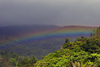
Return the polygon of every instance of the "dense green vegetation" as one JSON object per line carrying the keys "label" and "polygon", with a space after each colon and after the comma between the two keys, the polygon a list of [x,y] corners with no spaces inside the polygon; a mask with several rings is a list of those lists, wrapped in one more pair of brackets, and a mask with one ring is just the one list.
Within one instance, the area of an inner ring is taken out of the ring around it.
{"label": "dense green vegetation", "polygon": [[[92,27],[80,26],[67,26],[61,27],[55,26],[49,25],[51,26],[45,25],[47,26],[43,25],[42,26],[40,25],[31,25],[26,26],[10,26],[0,27],[0,50],[6,50],[4,49],[11,51],[12,51],[17,54],[21,56],[25,56],[25,57],[29,56],[32,57],[34,55],[38,60],[42,59],[42,56],[44,56],[52,52],[54,53],[55,51],[60,49],[61,45],[63,45],[64,41],[66,40],[63,40],[67,37],[69,38],[71,42],[76,40],[76,38],[80,37],[82,35],[85,37],[90,37],[90,33],[91,33],[93,29],[96,29],[96,27]],[[33,34],[37,32],[37,34],[40,30],[40,34],[39,32],[40,35],[42,35],[42,32],[46,37],[47,35],[46,39],[45,37],[40,38],[42,37],[38,38],[38,36],[37,38],[38,34],[37,35],[36,35]],[[30,35],[35,36],[36,36],[36,40],[35,40],[33,36],[32,38],[31,40],[29,37],[29,41],[27,38],[28,37],[32,36]],[[75,31],[78,31],[79,29],[80,33],[79,31],[77,35],[77,33],[75,34],[74,35]],[[71,33],[74,33],[71,35],[66,33],[69,32],[70,34],[70,31],[72,31]],[[26,38],[26,40],[22,40],[20,39],[25,39]],[[86,34],[87,30],[89,30],[88,33],[87,32]],[[50,35],[55,34],[52,36]],[[80,31],[81,30],[83,31]]]}
{"label": "dense green vegetation", "polygon": [[[97,30],[94,30],[94,33],[91,33],[91,37],[84,38],[86,37],[81,36],[81,38],[77,38],[74,42],[69,42],[71,41],[67,38],[65,39],[65,43],[60,47],[62,48],[56,51],[54,52],[56,53],[50,53],[47,55],[42,57],[42,59],[37,61],[35,57],[34,56],[33,54],[32,58],[28,57],[19,56],[16,54],[12,52],[6,51],[8,50],[2,51],[0,51],[0,67],[100,67],[100,27],[98,27]],[[23,50],[24,53],[27,50]],[[53,45],[52,47],[57,47]],[[47,47],[49,47],[48,45]]]}
{"label": "dense green vegetation", "polygon": [[33,54],[33,58],[27,57],[22,57],[12,52],[10,52],[6,50],[4,51],[0,51],[0,67],[29,67],[27,66],[32,67],[34,66],[34,62],[35,64],[37,60],[35,58]]}
{"label": "dense green vegetation", "polygon": [[[55,52],[55,50],[57,50],[61,48],[59,47],[63,44],[61,43],[64,43],[64,38],[56,38],[44,40],[40,41],[42,40],[38,41],[24,42],[20,43],[16,43],[17,40],[18,39],[10,36],[6,36],[2,35],[1,37],[0,35],[0,50],[4,50],[5,49],[11,51],[12,51],[17,54],[21,56],[25,56],[25,57],[29,56],[32,57],[33,55],[38,59],[42,59],[42,56],[44,56],[48,54],[48,53]],[[55,46],[57,47],[54,47]]]}
{"label": "dense green vegetation", "polygon": [[51,53],[44,57],[42,58],[44,59],[40,60],[34,64],[34,67],[100,67],[100,27],[98,27],[98,29],[92,34],[90,38],[89,37],[85,38],[83,37],[79,38],[78,37],[76,41],[72,42],[71,43],[67,37],[64,44],[65,45],[62,45],[60,50],[55,51],[55,53]]}
{"label": "dense green vegetation", "polygon": [[[35,36],[34,32],[35,33],[41,32],[40,33],[40,34],[42,33],[46,34],[51,33],[51,32],[56,30],[56,29],[60,28],[59,26],[51,25],[11,25],[13,26],[8,26],[0,27],[0,50],[6,50],[4,49],[11,51],[12,51],[17,54],[21,56],[25,56],[25,57],[29,56],[32,57],[34,55],[37,59],[41,59],[42,57],[42,56],[46,55],[51,52],[55,52],[55,50],[58,50],[63,42],[64,42],[64,38],[60,38],[46,39],[41,41],[41,40],[34,41],[34,39],[30,40],[28,40],[26,39],[26,41],[20,41],[20,39],[25,39],[24,36],[25,37]],[[58,47],[53,47],[53,46],[57,46]]]}
{"label": "dense green vegetation", "polygon": [[18,65],[18,63],[21,59],[21,57],[20,57],[16,54],[12,52],[8,52],[7,50],[3,51],[0,51],[0,67],[14,67]]}

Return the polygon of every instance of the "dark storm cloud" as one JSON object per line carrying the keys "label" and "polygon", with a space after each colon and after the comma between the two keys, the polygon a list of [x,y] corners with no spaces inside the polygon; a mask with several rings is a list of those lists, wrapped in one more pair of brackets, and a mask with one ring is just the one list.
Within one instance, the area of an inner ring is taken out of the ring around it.
{"label": "dark storm cloud", "polygon": [[80,0],[0,0],[0,23],[1,27],[3,25],[15,25],[32,24],[47,24],[64,25],[86,25],[91,26],[89,25],[95,26],[99,26],[100,24],[100,18],[99,20],[100,14],[100,10],[99,5],[100,7],[100,1],[98,0],[94,0],[96,1],[92,0],[91,1],[89,0],[82,0],[84,1]]}
{"label": "dark storm cloud", "polygon": [[20,2],[16,1],[18,2],[14,1],[16,2],[12,1],[4,1],[0,3],[0,7],[1,5],[0,10],[0,18],[1,24],[5,24],[9,25],[14,24],[50,24],[50,22],[51,22],[55,19],[58,14],[59,16],[59,13],[60,9],[54,7],[50,7],[47,3],[47,5],[44,3],[39,2],[35,1],[37,2],[31,2],[33,3],[29,2],[24,1],[26,2],[18,1]]}

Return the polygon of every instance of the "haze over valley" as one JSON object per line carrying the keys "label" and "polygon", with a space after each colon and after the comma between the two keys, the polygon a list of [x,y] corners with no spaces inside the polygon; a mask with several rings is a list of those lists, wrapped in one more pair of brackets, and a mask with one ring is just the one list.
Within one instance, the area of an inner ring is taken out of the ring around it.
{"label": "haze over valley", "polygon": [[78,67],[76,66],[82,67],[100,67],[100,19],[100,0],[0,0],[0,67],[70,67]]}
{"label": "haze over valley", "polygon": [[[41,59],[42,57],[42,56],[46,55],[51,52],[55,52],[55,50],[57,50],[61,48],[61,45],[63,45],[65,41],[65,38],[69,38],[71,42],[72,41],[75,41],[78,36],[80,38],[82,36],[86,37],[90,37],[92,35],[90,34],[94,32],[92,31],[98,27],[79,26],[66,26],[62,27],[53,25],[24,25],[26,26],[22,25],[24,26],[10,26],[0,27],[0,50],[5,50],[12,51],[18,54],[18,55],[25,56],[30,56],[35,55],[37,59]],[[57,47],[54,47],[55,46]]]}

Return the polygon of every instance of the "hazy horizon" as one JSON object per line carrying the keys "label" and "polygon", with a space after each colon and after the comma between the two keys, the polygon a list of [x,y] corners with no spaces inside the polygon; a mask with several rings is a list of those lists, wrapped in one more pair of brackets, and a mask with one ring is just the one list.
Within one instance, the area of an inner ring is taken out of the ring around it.
{"label": "hazy horizon", "polygon": [[21,25],[35,25],[33,24],[40,25],[48,25],[65,26],[73,25],[80,26],[91,26],[95,27],[96,25],[96,27],[100,25],[100,18],[99,20],[100,15],[100,11],[99,7],[100,5],[100,1],[98,0],[82,0],[84,1],[76,0],[0,0],[0,27],[3,26]]}

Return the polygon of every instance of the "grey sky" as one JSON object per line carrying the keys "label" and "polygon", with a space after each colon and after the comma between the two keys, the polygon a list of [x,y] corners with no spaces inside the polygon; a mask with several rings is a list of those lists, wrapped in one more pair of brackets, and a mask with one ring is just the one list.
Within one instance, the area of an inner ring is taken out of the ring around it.
{"label": "grey sky", "polygon": [[21,25],[30,24],[28,25],[33,24],[47,24],[63,26],[68,25],[78,25],[95,26],[99,26],[100,24],[100,0],[0,0],[0,26],[13,25]]}

